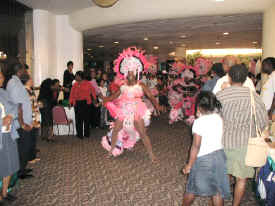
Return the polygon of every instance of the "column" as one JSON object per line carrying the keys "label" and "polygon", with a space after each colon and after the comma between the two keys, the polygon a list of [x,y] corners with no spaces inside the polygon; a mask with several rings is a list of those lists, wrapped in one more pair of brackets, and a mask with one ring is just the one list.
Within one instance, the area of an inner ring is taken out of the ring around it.
{"label": "column", "polygon": [[31,11],[29,11],[25,13],[25,31],[26,53],[26,63],[29,67],[31,73],[33,74],[33,55],[33,20],[33,12]]}
{"label": "column", "polygon": [[263,41],[262,46],[263,44],[263,58],[270,57],[275,57],[275,43],[274,45],[275,37],[275,3],[274,5],[264,12],[263,25]]}
{"label": "column", "polygon": [[47,11],[41,10],[33,10],[33,20],[34,42],[34,60],[33,77],[35,86],[39,86],[44,79],[49,78],[55,78],[59,79],[62,84],[63,78],[63,74],[66,67],[67,62],[71,60],[74,62],[74,73],[78,70],[83,70],[83,46],[82,33],[77,31],[73,29],[69,23],[68,16],[66,15],[55,15]]}
{"label": "column", "polygon": [[180,60],[181,59],[185,59],[186,57],[186,49],[183,47],[177,47],[175,53],[176,58],[174,58]]}
{"label": "column", "polygon": [[[274,42],[275,38],[275,3],[273,6],[268,9],[264,12],[263,23],[263,35],[262,39],[263,55],[263,59],[267,57],[275,57],[275,46]],[[263,86],[268,79],[268,75],[266,74],[262,74],[261,86]]]}

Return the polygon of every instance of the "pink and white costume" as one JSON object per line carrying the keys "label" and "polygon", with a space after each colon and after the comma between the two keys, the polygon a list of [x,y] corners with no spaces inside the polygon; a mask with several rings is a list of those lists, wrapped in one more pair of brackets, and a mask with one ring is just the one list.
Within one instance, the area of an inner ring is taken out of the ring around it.
{"label": "pink and white costume", "polygon": [[[134,127],[134,121],[137,120],[143,119],[145,126],[148,126],[150,123],[151,112],[146,106],[146,105],[142,100],[143,94],[144,96],[142,87],[138,84],[131,86],[125,84],[120,87],[121,93],[120,97],[113,102],[106,103],[106,107],[114,118],[123,121],[123,128],[118,134],[118,140],[115,148],[113,151],[113,156],[117,156],[123,153],[124,149],[129,149],[133,148],[135,144],[140,138],[138,133]],[[111,147],[112,128],[111,126],[111,131],[107,135],[102,138],[102,145],[106,150],[110,151]]]}
{"label": "pink and white costume", "polygon": [[181,78],[179,78],[175,80],[174,81],[170,87],[168,95],[169,103],[171,107],[171,109],[169,115],[169,124],[172,124],[176,122],[185,119],[186,124],[192,124],[193,120],[194,120],[195,110],[195,99],[196,95],[195,94],[199,86],[197,85],[193,82],[187,80],[193,80],[196,76],[194,75],[198,75],[198,70],[195,68],[197,67],[187,66],[181,63],[176,63],[172,65],[173,71],[178,71],[178,75],[179,75],[181,74]]}
{"label": "pink and white costume", "polygon": [[[142,100],[143,96],[143,89],[138,80],[138,83],[132,86],[127,85],[125,82],[120,86],[120,96],[112,102],[107,102],[105,106],[113,117],[123,122],[123,128],[119,131],[118,136],[118,140],[115,147],[112,152],[112,156],[117,156],[123,153],[124,149],[129,149],[133,148],[136,142],[140,139],[140,134],[135,130],[134,123],[135,121],[143,119],[145,126],[148,126],[150,123],[151,112],[150,111]],[[115,71],[120,78],[126,78],[129,71],[134,71],[137,75],[139,80],[139,73],[143,71],[148,65],[146,59],[143,55],[143,51],[139,51],[137,48],[133,47],[127,49],[123,51],[115,62]],[[103,147],[108,151],[112,150],[111,149],[111,145],[112,131],[113,125],[111,125],[110,131],[107,135],[103,137],[101,142]]]}

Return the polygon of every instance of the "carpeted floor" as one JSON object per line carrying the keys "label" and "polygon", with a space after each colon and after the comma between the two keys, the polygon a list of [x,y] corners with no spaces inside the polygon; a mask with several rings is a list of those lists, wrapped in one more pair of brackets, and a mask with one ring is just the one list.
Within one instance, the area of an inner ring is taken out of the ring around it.
{"label": "carpeted floor", "polygon": [[[35,177],[31,179],[20,181],[15,188],[13,192],[19,199],[11,205],[22,206],[134,206],[174,206],[181,205],[183,195],[185,188],[186,176],[181,175],[180,171],[186,161],[191,142],[190,131],[182,122],[171,126],[168,125],[168,119],[165,117],[159,117],[153,121],[148,131],[151,138],[154,150],[159,159],[159,164],[152,164],[141,141],[136,146],[133,151],[126,152],[120,157],[113,159],[105,159],[106,152],[102,149],[100,142],[101,138],[108,130],[94,129],[90,139],[80,140],[74,137],[61,136],[57,138],[56,143],[39,142],[38,147],[41,151],[40,153],[41,161],[31,166],[33,168]],[[254,195],[249,187],[242,205],[252,206],[257,205],[255,201]],[[193,205],[203,206],[208,205],[208,198],[197,198]],[[232,205],[230,201],[226,201],[225,205]]]}

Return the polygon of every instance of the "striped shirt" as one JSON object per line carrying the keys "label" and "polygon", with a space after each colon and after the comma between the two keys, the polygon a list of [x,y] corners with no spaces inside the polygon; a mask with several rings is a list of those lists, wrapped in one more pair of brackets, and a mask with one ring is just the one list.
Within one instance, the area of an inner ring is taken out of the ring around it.
{"label": "striped shirt", "polygon": [[[222,106],[222,116],[224,121],[224,125],[223,144],[225,149],[232,149],[243,148],[247,146],[250,135],[251,113],[251,105],[250,92],[249,88],[236,86],[232,86],[217,93],[217,99],[221,102]],[[262,130],[268,125],[268,119],[267,112],[265,106],[260,97],[260,96],[253,92],[255,101],[256,114],[257,122],[258,127]],[[256,136],[255,124],[252,120],[252,129],[251,133],[252,137]]]}

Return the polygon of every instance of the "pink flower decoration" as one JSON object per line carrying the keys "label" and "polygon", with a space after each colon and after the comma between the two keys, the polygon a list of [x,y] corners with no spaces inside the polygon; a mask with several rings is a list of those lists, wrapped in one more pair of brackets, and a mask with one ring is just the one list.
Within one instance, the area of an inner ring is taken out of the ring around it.
{"label": "pink flower decoration", "polygon": [[212,63],[210,60],[202,57],[201,57],[197,59],[195,63],[195,66],[194,66],[198,72],[200,74],[198,75],[203,75],[207,74],[210,69],[211,69]]}

